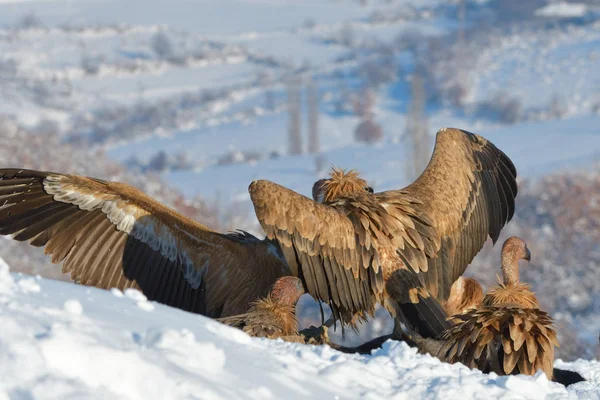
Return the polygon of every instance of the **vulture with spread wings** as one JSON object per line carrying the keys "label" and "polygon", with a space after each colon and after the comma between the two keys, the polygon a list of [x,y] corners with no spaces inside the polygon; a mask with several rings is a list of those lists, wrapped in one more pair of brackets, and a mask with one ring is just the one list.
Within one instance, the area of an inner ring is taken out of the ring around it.
{"label": "vulture with spread wings", "polygon": [[378,301],[402,322],[423,323],[433,335],[444,328],[445,315],[439,304],[448,298],[452,284],[461,275],[489,237],[495,242],[502,228],[512,218],[517,191],[515,167],[507,156],[483,137],[458,129],[444,128],[438,132],[432,157],[422,176],[404,189],[375,193],[356,174],[336,171],[316,189],[316,201],[274,183],[262,180],[250,183],[249,191],[259,221],[267,236],[263,241],[247,233],[219,233],[160,204],[131,186],[81,176],[17,169],[0,169],[0,233],[45,249],[55,263],[63,262],[63,270],[79,283],[104,288],[139,288],[152,300],[212,317],[224,317],[246,312],[252,302],[267,295],[270,287],[280,277],[290,275],[300,277],[309,294],[331,306],[334,318],[348,324],[373,312]]}

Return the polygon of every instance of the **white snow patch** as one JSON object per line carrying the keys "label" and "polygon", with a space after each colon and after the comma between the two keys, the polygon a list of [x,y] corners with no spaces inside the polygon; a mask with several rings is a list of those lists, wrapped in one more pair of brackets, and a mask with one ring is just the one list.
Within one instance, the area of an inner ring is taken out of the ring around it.
{"label": "white snow patch", "polygon": [[75,299],[70,299],[64,302],[64,309],[68,312],[75,315],[79,315],[83,314],[83,307],[79,301]]}
{"label": "white snow patch", "polygon": [[140,302],[147,301],[147,297],[140,291],[136,289],[133,289],[129,288],[124,291],[125,298],[126,297]]}
{"label": "white snow patch", "polygon": [[139,301],[136,303],[138,307],[146,311],[151,311],[155,308],[153,304],[147,301]]}
{"label": "white snow patch", "polygon": [[11,293],[14,287],[14,281],[10,273],[9,268],[5,261],[0,257],[0,295],[7,295]]}
{"label": "white snow patch", "polygon": [[26,277],[28,278],[22,278],[18,280],[18,285],[21,291],[26,292],[24,293],[33,292],[39,292],[41,289],[39,285],[35,280],[35,279],[31,277]]}
{"label": "white snow patch", "polygon": [[559,2],[549,4],[535,11],[535,15],[539,16],[548,17],[573,18],[576,17],[581,17],[586,14],[588,9],[586,4],[576,3]]}

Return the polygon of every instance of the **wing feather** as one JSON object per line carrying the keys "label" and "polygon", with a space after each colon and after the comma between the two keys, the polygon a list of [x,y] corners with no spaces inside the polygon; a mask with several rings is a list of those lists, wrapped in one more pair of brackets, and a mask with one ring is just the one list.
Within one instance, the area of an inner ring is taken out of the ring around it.
{"label": "wing feather", "polygon": [[[270,287],[278,277],[289,274],[289,270],[276,244],[258,239],[245,233],[220,234],[158,203],[140,191],[128,185],[80,176],[19,169],[0,169],[0,235],[12,235],[15,240],[28,241],[34,246],[43,247],[54,263],[63,262],[63,271],[68,272],[76,282],[107,289],[113,287],[124,289],[134,287],[141,289],[148,297],[189,311],[202,310],[212,311],[211,316],[223,316],[216,311],[236,314],[247,310],[251,302],[266,295]],[[210,281],[210,287],[206,287],[204,280]]]}
{"label": "wing feather", "polygon": [[424,263],[421,259],[418,266],[422,275],[431,275],[423,279],[431,293],[436,293],[440,301],[447,300],[452,283],[463,274],[466,268],[483,246],[489,236],[495,244],[502,229],[514,214],[515,198],[517,194],[516,169],[508,156],[490,142],[480,136],[466,131],[450,128],[445,128],[438,131],[434,151],[429,164],[421,176],[412,184],[398,192],[397,196],[409,196],[414,199],[414,208],[425,215],[432,221],[436,233],[432,242],[436,245],[434,262],[430,256]]}
{"label": "wing feather", "polygon": [[[253,182],[249,189],[258,219],[266,233],[268,238],[277,240],[282,249],[291,271],[298,271],[298,275],[304,279],[307,291],[315,298],[327,302],[335,309],[334,316],[340,315],[344,322],[349,322],[358,311],[373,312],[378,298],[383,292],[383,281],[382,260],[377,251],[378,243],[389,242],[389,237],[380,230],[385,229],[386,220],[365,211],[364,205],[359,202],[333,207],[316,202],[275,183],[263,180]],[[376,236],[378,241],[371,241],[371,236]]]}

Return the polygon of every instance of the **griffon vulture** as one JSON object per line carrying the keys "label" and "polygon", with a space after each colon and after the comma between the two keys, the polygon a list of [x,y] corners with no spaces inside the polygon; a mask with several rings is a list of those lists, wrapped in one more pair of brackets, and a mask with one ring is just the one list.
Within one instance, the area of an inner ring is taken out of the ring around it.
{"label": "griffon vulture", "polygon": [[247,313],[216,319],[221,322],[232,326],[240,328],[251,336],[274,339],[275,338],[282,338],[283,340],[304,343],[304,337],[300,336],[298,332],[298,322],[296,316],[296,305],[299,299],[305,292],[304,287],[301,280],[296,277],[287,276],[278,279],[274,284],[266,298],[254,301]]}
{"label": "griffon vulture", "polygon": [[267,236],[263,241],[247,233],[219,233],[160,204],[131,186],[87,177],[48,172],[14,169],[0,169],[0,233],[45,248],[46,253],[78,282],[102,288],[140,288],[149,299],[212,317],[224,317],[246,312],[252,302],[267,295],[270,287],[280,277],[290,275],[299,277],[310,295],[330,305],[335,317],[346,323],[373,312],[378,301],[401,320],[415,321],[427,336],[436,334],[445,327],[445,315],[438,302],[447,300],[452,285],[479,251],[489,236],[495,243],[502,228],[512,218],[517,191],[515,166],[506,155],[483,137],[459,129],[445,128],[438,131],[432,158],[420,177],[404,189],[375,193],[366,186],[356,187],[335,181],[336,175],[328,180],[329,194],[320,203],[272,182],[262,180],[251,182],[249,191],[258,218]]}
{"label": "griffon vulture", "polygon": [[502,262],[503,282],[487,293],[481,306],[472,311],[454,316],[461,322],[447,330],[441,337],[443,343],[439,354],[440,358],[453,362],[460,362],[471,367],[476,367],[485,372],[493,371],[499,375],[520,374],[532,375],[541,368],[550,380],[553,377],[554,346],[559,346],[551,317],[540,309],[537,298],[526,283],[519,281],[518,259],[530,260],[530,251],[522,240],[516,237],[510,237],[504,244],[502,252]]}
{"label": "griffon vulture", "polygon": [[499,375],[520,374],[532,375],[541,368],[549,379],[553,378],[554,347],[559,345],[551,319],[546,312],[540,310],[538,300],[528,285],[519,280],[518,259],[530,260],[530,251],[522,240],[516,237],[510,237],[503,245],[501,260],[503,279],[498,286],[489,291],[484,298],[482,303],[469,310],[451,317],[457,323],[443,332],[437,340],[419,338],[418,334],[411,338],[423,352],[427,352],[447,362],[454,363],[459,362],[471,368],[477,368],[484,372],[494,372]]}

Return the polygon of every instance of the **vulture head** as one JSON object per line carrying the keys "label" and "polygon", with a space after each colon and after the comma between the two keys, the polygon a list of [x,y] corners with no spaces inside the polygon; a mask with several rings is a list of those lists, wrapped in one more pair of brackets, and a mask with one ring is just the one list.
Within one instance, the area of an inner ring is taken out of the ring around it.
{"label": "vulture head", "polygon": [[507,239],[503,244],[501,258],[501,266],[503,277],[502,281],[499,278],[499,285],[488,292],[483,303],[489,305],[515,304],[523,308],[539,308],[539,303],[535,295],[528,284],[521,282],[519,278],[519,270],[518,261],[523,259],[530,262],[531,254],[525,242],[519,238],[514,236]]}
{"label": "vulture head", "polygon": [[353,170],[348,171],[340,168],[333,167],[329,179],[321,179],[313,184],[312,194],[315,201],[323,203],[330,203],[341,197],[350,197],[366,193],[373,193],[373,188],[368,185],[367,181],[359,177],[359,173]]}
{"label": "vulture head", "polygon": [[277,280],[273,285],[270,291],[270,297],[272,301],[282,305],[295,306],[300,297],[305,293],[305,290],[301,280],[299,278],[291,276],[286,276]]}
{"label": "vulture head", "polygon": [[515,236],[514,236],[507,239],[503,244],[501,258],[501,266],[503,274],[504,282],[506,284],[519,282],[519,270],[518,261],[521,260],[531,261],[531,254],[525,242],[521,239]]}

